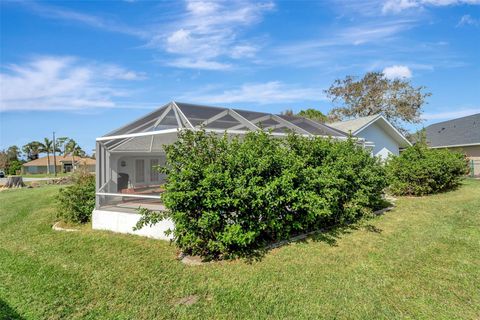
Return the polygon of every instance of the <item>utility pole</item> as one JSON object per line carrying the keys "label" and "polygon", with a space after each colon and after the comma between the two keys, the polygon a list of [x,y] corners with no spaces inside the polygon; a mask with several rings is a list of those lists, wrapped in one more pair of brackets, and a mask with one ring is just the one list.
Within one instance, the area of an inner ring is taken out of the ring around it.
{"label": "utility pole", "polygon": [[57,177],[56,162],[56,147],[55,132],[53,132],[53,150],[54,166],[54,176]]}

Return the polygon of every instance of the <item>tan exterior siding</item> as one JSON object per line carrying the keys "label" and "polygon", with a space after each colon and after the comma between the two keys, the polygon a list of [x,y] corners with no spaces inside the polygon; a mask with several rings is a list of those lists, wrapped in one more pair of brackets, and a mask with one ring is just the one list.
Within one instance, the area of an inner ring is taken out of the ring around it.
{"label": "tan exterior siding", "polygon": [[473,168],[473,175],[478,176],[480,176],[480,144],[478,145],[460,147],[448,148],[450,150],[459,152],[464,153],[471,161],[472,159],[474,164],[470,163],[471,168]]}

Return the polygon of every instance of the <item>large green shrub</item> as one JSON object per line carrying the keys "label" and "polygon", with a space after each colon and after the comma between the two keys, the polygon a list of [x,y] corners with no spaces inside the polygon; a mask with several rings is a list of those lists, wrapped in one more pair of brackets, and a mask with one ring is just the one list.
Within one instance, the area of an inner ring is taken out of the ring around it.
{"label": "large green shrub", "polygon": [[422,142],[408,148],[399,155],[390,159],[387,164],[387,173],[390,186],[389,188],[390,192],[396,195],[411,195],[420,196],[450,190],[456,188],[459,184],[461,180],[468,172],[468,162],[463,154],[443,149],[430,149]]}
{"label": "large green shrub", "polygon": [[13,160],[9,162],[9,165],[6,173],[9,175],[15,175],[19,174],[22,168],[22,162],[18,160]]}
{"label": "large green shrub", "polygon": [[95,206],[95,176],[91,174],[82,172],[79,172],[74,175],[73,180],[74,181],[73,185],[60,189],[57,198],[57,208],[56,212],[57,218],[67,222],[80,223],[85,223],[91,220],[92,212]]}
{"label": "large green shrub", "polygon": [[165,147],[168,165],[163,169],[168,178],[163,200],[170,212],[161,214],[141,210],[144,215],[137,227],[154,223],[167,216],[175,222],[174,239],[179,248],[186,253],[212,258],[223,256],[236,256],[247,255],[270,242],[288,238],[297,234],[340,223],[351,221],[371,212],[379,202],[386,183],[383,167],[367,152],[350,140],[341,142],[320,138],[309,138],[293,135],[285,139],[277,139],[264,132],[252,132],[241,138],[224,136],[220,137],[200,131],[184,131],[179,134],[179,140],[173,144]]}

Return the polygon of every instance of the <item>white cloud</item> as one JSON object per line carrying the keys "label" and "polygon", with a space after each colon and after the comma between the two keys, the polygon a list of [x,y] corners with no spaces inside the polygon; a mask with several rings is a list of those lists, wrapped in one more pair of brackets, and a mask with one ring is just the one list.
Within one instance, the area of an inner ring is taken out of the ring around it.
{"label": "white cloud", "polygon": [[237,45],[232,48],[230,52],[230,56],[235,59],[239,59],[243,58],[248,57],[248,58],[253,57],[258,50],[258,48],[252,45]]}
{"label": "white cloud", "polygon": [[431,113],[424,113],[422,117],[425,120],[437,120],[452,119],[471,115],[475,114],[480,113],[480,107],[478,108],[471,108],[458,110],[454,111],[450,111]]}
{"label": "white cloud", "polygon": [[381,50],[386,50],[390,53],[395,50],[388,49],[394,47],[397,53],[400,34],[412,28],[418,23],[409,19],[389,19],[389,21],[381,21],[363,22],[335,28],[322,37],[318,37],[311,39],[291,42],[280,46],[274,47],[270,50],[263,50],[262,53],[269,56],[260,61],[264,64],[269,65],[283,65],[299,67],[309,67],[322,66],[321,71],[324,72],[329,70],[344,73],[348,69],[360,67],[366,69],[373,51],[376,57]]}
{"label": "white cloud", "polygon": [[384,4],[382,8],[382,12],[385,13],[391,12],[396,13],[401,12],[401,11],[419,6],[419,2],[414,0],[389,0],[384,3]]}
{"label": "white cloud", "polygon": [[238,88],[230,89],[219,92],[201,92],[191,93],[183,99],[199,101],[207,103],[216,103],[220,104],[225,103],[238,103],[249,102],[259,104],[282,103],[289,102],[325,100],[322,88],[307,88],[298,86],[288,85],[278,81],[270,81],[272,82],[245,84]]}
{"label": "white cloud", "polygon": [[183,58],[176,58],[172,60],[166,62],[167,65],[180,68],[196,69],[211,70],[227,70],[232,68],[232,64],[224,63],[212,60],[208,60],[185,57]]}
{"label": "white cloud", "polygon": [[130,70],[127,70],[119,66],[115,65],[103,65],[97,68],[97,72],[101,72],[101,75],[110,80],[143,80],[147,79],[146,74],[142,72],[142,73],[135,72]]}
{"label": "white cloud", "polygon": [[5,71],[0,73],[1,92],[0,99],[0,111],[17,110],[67,110],[104,107],[112,107],[116,105],[112,98],[127,95],[126,91],[113,87],[114,81],[143,79],[145,76],[115,65],[106,65],[82,62],[78,58],[70,57],[59,57],[47,56],[45,57],[38,57],[22,65],[14,64],[5,67]]}
{"label": "white cloud", "polygon": [[388,67],[384,68],[383,73],[384,74],[386,78],[392,79],[399,78],[410,78],[412,77],[412,73],[408,66],[400,65],[395,65]]}
{"label": "white cloud", "polygon": [[69,22],[80,23],[92,27],[111,32],[116,32],[134,36],[146,42],[145,47],[152,48],[166,52],[171,55],[168,65],[184,68],[216,70],[224,70],[226,65],[232,66],[227,60],[253,57],[257,51],[259,45],[254,40],[241,38],[243,31],[260,22],[264,13],[274,8],[273,2],[258,2],[250,0],[222,1],[207,1],[185,0],[183,12],[173,14],[167,13],[163,23],[152,25],[147,24],[137,27],[128,26],[111,19],[107,19],[94,15],[87,14],[60,7],[32,2],[26,2],[22,4],[39,15],[49,18],[65,20]]}
{"label": "white cloud", "polygon": [[468,25],[475,26],[480,26],[480,20],[472,17],[468,14],[462,16],[457,25],[457,27],[462,26]]}
{"label": "white cloud", "polygon": [[455,5],[470,4],[468,5],[480,4],[480,0],[387,0],[382,7],[382,13],[398,13],[408,9],[417,8],[422,8],[426,6],[446,6]]}
{"label": "white cloud", "polygon": [[352,44],[357,45],[361,44],[374,42],[387,39],[394,36],[399,33],[404,31],[412,27],[415,21],[409,20],[394,20],[392,21],[376,23],[370,23],[346,28],[339,32],[339,39],[342,40],[348,44]]}
{"label": "white cloud", "polygon": [[148,37],[148,33],[144,30],[130,27],[111,20],[107,20],[97,16],[83,13],[60,7],[49,5],[43,3],[41,4],[34,1],[29,1],[27,2],[18,2],[21,4],[41,16],[54,19],[67,20],[65,21],[80,23],[92,27],[105,30],[111,32],[116,32],[138,37],[143,38]]}
{"label": "white cloud", "polygon": [[225,62],[231,59],[253,57],[257,50],[257,46],[244,39],[240,39],[240,31],[250,27],[261,20],[263,13],[273,8],[272,2],[260,3],[245,1],[226,2],[218,1],[198,1],[188,0],[185,7],[186,13],[180,16],[166,29],[170,30],[166,32],[164,25],[159,32],[152,37],[148,44],[149,47],[161,48],[174,56],[168,65],[186,68],[217,70],[229,69],[232,63]]}

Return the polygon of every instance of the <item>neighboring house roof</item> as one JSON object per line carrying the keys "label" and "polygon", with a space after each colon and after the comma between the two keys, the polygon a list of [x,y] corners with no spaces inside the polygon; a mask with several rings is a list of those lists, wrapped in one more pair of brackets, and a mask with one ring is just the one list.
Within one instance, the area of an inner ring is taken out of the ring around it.
{"label": "neighboring house roof", "polygon": [[462,146],[471,145],[480,145],[480,113],[456,119],[433,124],[425,128],[427,143],[432,147]]}
{"label": "neighboring house roof", "polygon": [[[46,156],[31,161],[23,164],[23,166],[47,166],[48,164],[47,156]],[[95,159],[87,158],[82,158],[75,156],[75,162],[76,164],[87,165],[95,165]],[[58,164],[72,161],[72,156],[68,155],[67,156],[63,156],[57,155],[55,158],[56,158],[57,165]],[[50,157],[49,155],[50,161],[50,165],[53,165],[54,161],[54,159],[53,155],[51,155]]]}
{"label": "neighboring house roof", "polygon": [[384,130],[402,147],[407,147],[412,144],[407,140],[403,134],[396,129],[386,118],[379,114],[373,115],[340,122],[330,123],[329,126],[343,131],[349,133],[353,135],[358,135],[362,131],[374,123],[376,123]]}
{"label": "neighboring house roof", "polygon": [[333,127],[348,133],[349,131],[353,134],[355,134],[358,130],[362,128],[376,119],[380,115],[373,115],[371,116],[362,117],[358,118],[344,121],[331,123],[329,125]]}

